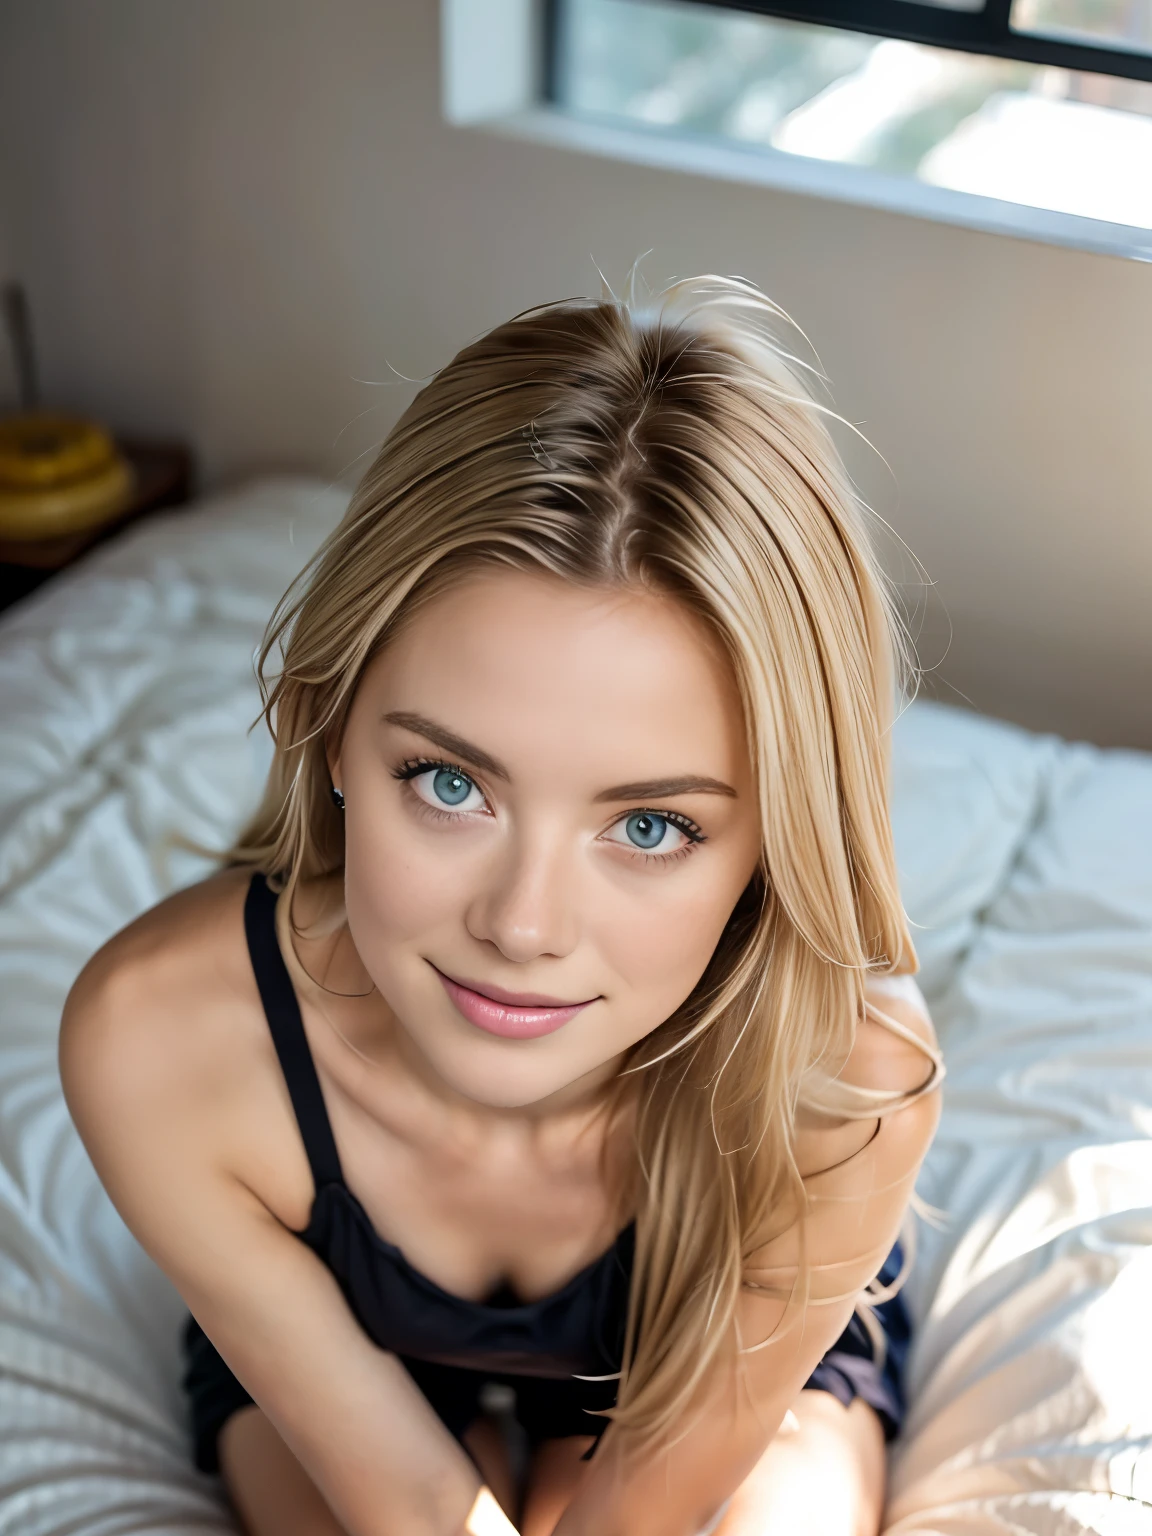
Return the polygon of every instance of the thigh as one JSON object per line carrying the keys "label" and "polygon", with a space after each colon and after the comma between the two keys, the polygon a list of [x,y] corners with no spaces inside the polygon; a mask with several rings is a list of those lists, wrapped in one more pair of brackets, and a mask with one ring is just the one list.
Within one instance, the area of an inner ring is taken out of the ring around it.
{"label": "thigh", "polygon": [[859,1397],[846,1407],[828,1391],[804,1390],[794,1405],[795,1427],[781,1429],[732,1499],[715,1536],[877,1536],[883,1512],[886,1474],[885,1434],[878,1414]]}
{"label": "thigh", "polygon": [[594,1437],[577,1435],[545,1440],[533,1453],[521,1516],[520,1536],[549,1536],[572,1498],[589,1464],[581,1460],[594,1441]]}

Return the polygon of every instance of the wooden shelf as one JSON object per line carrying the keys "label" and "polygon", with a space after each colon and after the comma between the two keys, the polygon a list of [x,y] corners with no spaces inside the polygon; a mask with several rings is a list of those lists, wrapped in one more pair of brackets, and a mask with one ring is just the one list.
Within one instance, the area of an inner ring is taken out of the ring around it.
{"label": "wooden shelf", "polygon": [[118,535],[124,528],[154,512],[187,504],[192,494],[193,462],[190,448],[180,443],[126,439],[117,444],[136,472],[136,488],[128,507],[100,527],[53,539],[34,541],[0,540],[0,611],[33,591],[94,547]]}

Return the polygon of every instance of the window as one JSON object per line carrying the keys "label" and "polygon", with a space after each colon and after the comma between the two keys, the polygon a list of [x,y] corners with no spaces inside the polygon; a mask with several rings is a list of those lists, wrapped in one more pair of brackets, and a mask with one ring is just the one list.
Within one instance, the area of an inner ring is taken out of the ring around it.
{"label": "window", "polygon": [[1152,0],[816,0],[811,4],[773,5],[746,0],[741,9],[687,0],[550,0],[548,94],[553,105],[586,120],[684,134],[805,159],[858,167],[924,187],[936,187],[1144,230],[1152,229]]}

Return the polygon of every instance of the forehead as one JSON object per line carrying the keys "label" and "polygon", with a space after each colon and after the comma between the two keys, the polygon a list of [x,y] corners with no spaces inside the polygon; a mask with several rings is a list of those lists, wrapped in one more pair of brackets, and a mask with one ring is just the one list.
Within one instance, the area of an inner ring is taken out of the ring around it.
{"label": "forehead", "polygon": [[721,777],[743,776],[744,730],[735,681],[719,646],[702,621],[670,596],[646,590],[589,588],[553,576],[489,570],[464,580],[418,611],[368,669],[356,702],[381,714],[395,709],[422,713],[509,763],[575,755],[607,778],[694,771]]}

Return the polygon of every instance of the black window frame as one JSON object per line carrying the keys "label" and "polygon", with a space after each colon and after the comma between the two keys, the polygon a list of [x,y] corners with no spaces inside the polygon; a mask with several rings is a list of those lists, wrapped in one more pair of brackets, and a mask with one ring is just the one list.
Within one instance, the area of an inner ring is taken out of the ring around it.
{"label": "black window frame", "polygon": [[[747,12],[774,18],[887,37],[1030,64],[1152,82],[1152,54],[1013,30],[1010,24],[1011,0],[985,0],[980,11],[962,11],[906,0],[796,0],[790,4],[768,3],[764,0],[692,0],[722,10]],[[546,0],[546,97],[557,102],[562,68],[557,49],[563,31],[561,10],[573,0]]]}

